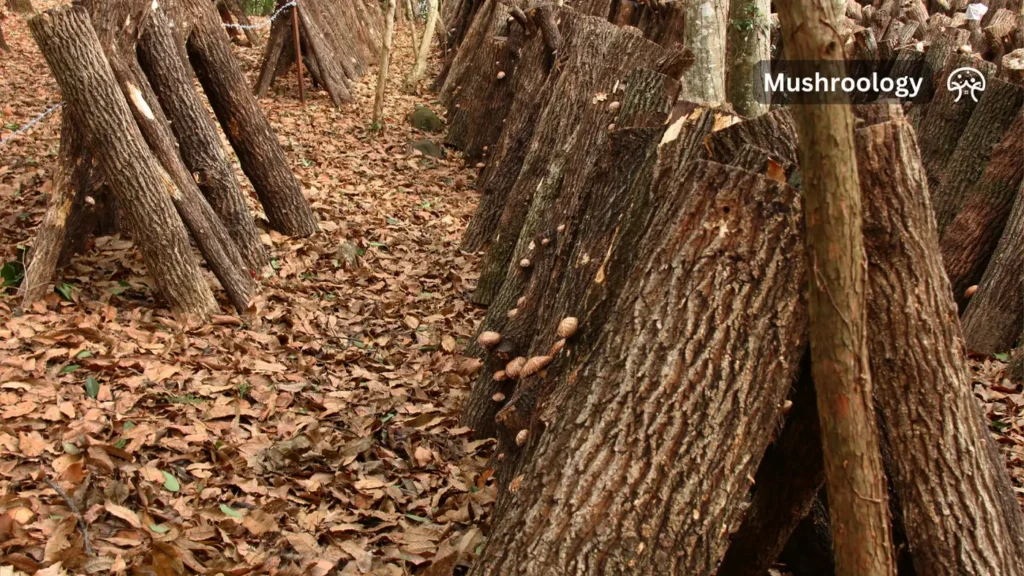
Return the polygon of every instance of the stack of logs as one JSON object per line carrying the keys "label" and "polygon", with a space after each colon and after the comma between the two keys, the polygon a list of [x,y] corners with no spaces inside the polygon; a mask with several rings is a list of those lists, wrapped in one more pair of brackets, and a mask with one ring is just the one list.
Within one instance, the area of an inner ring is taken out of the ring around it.
{"label": "stack of logs", "polygon": [[[677,100],[688,54],[648,41],[639,33],[565,7],[487,0],[477,5],[444,78],[441,96],[449,112],[450,140],[481,164],[481,201],[463,240],[463,250],[486,250],[474,301],[490,305],[471,352],[484,358],[463,418],[480,437],[497,437],[498,500],[489,541],[472,573],[594,573],[763,574],[779,555],[823,487],[816,405],[807,365],[807,273],[803,252],[799,162],[793,120],[785,107],[746,121],[726,109]],[[957,229],[996,256],[971,261],[972,281],[997,274],[1002,244],[1015,245],[1013,272],[1024,264],[1024,197],[1021,193],[1022,88],[983,68],[991,84],[978,103],[954,114],[944,95],[910,109],[888,102],[858,105],[856,138],[869,266],[869,350],[879,416],[886,426],[885,451],[901,563],[912,563],[918,573],[1021,573],[1024,522],[1004,467],[972,392],[954,294],[942,264]],[[946,69],[974,56],[953,45],[935,68]],[[983,278],[965,317],[966,336],[971,337],[970,309],[989,288]],[[1011,346],[1024,318],[1014,318]],[[1024,307],[1018,278],[1015,306]],[[970,495],[956,487],[972,478]]]}
{"label": "stack of logs", "polygon": [[58,263],[64,260],[92,234],[116,228],[131,235],[163,299],[174,311],[201,316],[219,308],[189,244],[190,235],[237,310],[245,310],[256,290],[256,274],[269,261],[267,253],[215,127],[192,83],[196,75],[263,207],[271,228],[287,235],[305,236],[317,231],[317,222],[270,126],[247,86],[213,3],[206,0],[151,1],[147,0],[87,0],[31,18],[29,27],[60,86],[65,103],[59,158],[53,196],[32,248],[24,288],[26,305],[43,296]]}

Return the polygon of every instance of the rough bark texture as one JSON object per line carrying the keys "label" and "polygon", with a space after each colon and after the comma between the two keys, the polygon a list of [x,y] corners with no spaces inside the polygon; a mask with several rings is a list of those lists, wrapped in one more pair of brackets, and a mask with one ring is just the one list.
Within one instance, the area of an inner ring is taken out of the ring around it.
{"label": "rough bark texture", "polygon": [[637,266],[627,288],[619,297],[597,347],[569,377],[570,396],[548,428],[523,476],[510,487],[516,497],[509,514],[499,518],[472,574],[533,573],[582,574],[620,573],[712,575],[727,545],[729,529],[741,520],[742,503],[797,369],[806,334],[806,306],[801,296],[804,268],[801,260],[789,257],[801,244],[797,193],[788,187],[733,168],[705,162],[689,164],[663,183],[672,193],[658,208],[647,236],[636,247]]}
{"label": "rough bark texture", "polygon": [[233,169],[225,156],[218,133],[193,83],[193,73],[188,63],[177,57],[182,40],[176,37],[170,21],[161,6],[152,12],[139,43],[139,58],[148,79],[156,93],[161,107],[166,114],[178,143],[181,156],[203,194],[227,229],[245,262],[251,270],[258,271],[270,260],[240,188]]}
{"label": "rough bark texture", "polygon": [[726,89],[727,28],[729,19],[728,0],[695,0],[683,3],[684,17],[684,44],[694,55],[696,59],[693,66],[683,75],[684,97],[691,101],[707,102],[712,104],[723,103],[727,100]]}
{"label": "rough bark texture", "polygon": [[7,6],[14,14],[31,14],[36,13],[30,0],[7,0]]}
{"label": "rough bark texture", "polygon": [[976,183],[965,190],[960,211],[942,235],[940,244],[944,266],[958,304],[963,310],[967,304],[966,290],[980,281],[1002,234],[1024,175],[1024,112],[1020,112],[1001,140],[992,150],[990,160],[983,173]]}
{"label": "rough bark texture", "polygon": [[[954,149],[944,164],[937,189],[932,189],[932,205],[935,212],[939,236],[943,235],[946,228],[959,212],[968,191],[973,188],[989,162],[994,145],[998,144],[1024,103],[1024,87],[1002,81],[996,78],[989,78],[986,89],[980,98]],[[959,104],[964,104],[963,98]]]}
{"label": "rough bark texture", "polygon": [[182,4],[194,21],[194,25],[186,40],[190,60],[217,117],[220,122],[260,200],[272,228],[283,234],[294,236],[309,236],[318,229],[313,212],[290,168],[276,136],[254,98],[247,88],[245,78],[232,54],[227,36],[221,27],[211,4],[202,0],[183,0]]}
{"label": "rough bark texture", "polygon": [[[889,575],[895,572],[886,489],[872,401],[872,392],[867,353],[865,310],[865,258],[861,225],[861,203],[853,139],[854,117],[849,104],[841,100],[831,104],[798,104],[792,109],[799,137],[810,281],[810,330],[812,373],[816,387],[833,534],[837,574],[841,576]],[[834,26],[838,20],[834,4],[827,0],[788,0],[779,6],[786,56],[789,60],[832,62],[826,73],[840,75],[843,70],[843,43]]]}
{"label": "rough bark texture", "polygon": [[237,0],[221,0],[231,13],[237,20],[239,25],[243,26],[242,30],[251,46],[258,46],[259,40],[254,29],[248,28],[253,25]]}
{"label": "rough bark texture", "polygon": [[348,79],[342,64],[344,56],[336,52],[333,45],[326,36],[315,13],[310,9],[306,9],[304,5],[297,10],[302,26],[302,38],[308,47],[314,59],[319,83],[325,88],[335,106],[339,107],[343,104],[353,100],[348,83]]}
{"label": "rough bark texture", "polygon": [[396,4],[395,0],[388,0],[386,18],[384,42],[381,50],[376,92],[374,104],[372,121],[374,126],[380,128],[383,126],[383,116],[384,100],[389,72],[390,54],[394,28],[394,20],[396,9]]}
{"label": "rough bark texture", "polygon": [[754,478],[754,495],[739,530],[732,536],[731,543],[717,573],[722,576],[763,576],[778,558],[796,528],[808,514],[825,479],[822,459],[821,444],[817,440],[821,434],[813,385],[807,365],[792,397],[792,410],[779,436],[767,450]]}
{"label": "rough bark texture", "polygon": [[278,66],[285,52],[287,46],[291,46],[293,42],[291,25],[288,18],[280,17],[271,22],[271,29],[265,49],[261,67],[254,88],[254,92],[257,97],[263,97],[275,79]]}
{"label": "rough bark texture", "polygon": [[110,66],[140,130],[153,153],[178,190],[171,197],[178,212],[211,269],[218,278],[237,310],[244,311],[257,288],[251,273],[245,266],[237,247],[222,223],[201,193],[194,179],[178,153],[178,146],[159,101],[136,60],[135,49],[136,40],[150,15],[152,3],[145,0],[106,0],[102,2],[82,2],[90,8],[92,25],[106,54]]}
{"label": "rough bark texture", "polygon": [[215,309],[216,305],[189,245],[188,233],[176,213],[171,197],[179,193],[170,178],[151,154],[119,89],[85,9],[77,6],[49,11],[29,21],[31,31],[60,87],[64,98],[76,110],[91,151],[95,153],[114,193],[125,222],[161,294],[175,311],[203,315]]}
{"label": "rough bark texture", "polygon": [[769,18],[771,11],[771,0],[730,0],[729,7],[728,41],[729,53],[729,68],[726,80],[728,100],[739,115],[747,117],[756,117],[768,111],[768,102],[758,99],[755,87],[762,80],[757,76],[759,62],[770,60]]}
{"label": "rough bark texture", "polygon": [[550,95],[537,123],[519,174],[509,193],[485,259],[481,265],[481,275],[472,300],[479,303],[492,303],[511,272],[514,280],[528,273],[529,265],[520,267],[521,259],[531,260],[528,247],[541,217],[557,196],[567,161],[586,148],[587,134],[606,132],[614,111],[611,102],[617,100],[614,89],[623,85],[626,71],[633,67],[654,67],[665,51],[659,46],[597,18],[577,17],[571,20],[562,19],[564,41],[558,52],[557,74],[549,77]]}
{"label": "rough bark texture", "polygon": [[967,346],[970,350],[984,354],[1004,353],[1017,345],[1024,323],[1024,288],[1020,271],[1024,269],[1024,198],[1018,188],[1017,196],[1000,239],[982,278],[962,317],[962,323]]}
{"label": "rough bark texture", "polygon": [[708,159],[725,164],[732,164],[744,145],[752,144],[769,151],[791,164],[796,164],[798,159],[796,128],[789,108],[780,108],[751,120],[736,123],[715,131],[707,140],[706,145]]}
{"label": "rough bark texture", "polygon": [[902,119],[864,129],[857,132],[858,162],[865,209],[864,233],[869,262],[868,339],[872,376],[888,442],[892,447],[893,482],[902,507],[904,523],[917,574],[936,575],[981,574],[1024,574],[1024,522],[1006,471],[973,393],[954,304],[939,256],[936,227],[913,131]]}

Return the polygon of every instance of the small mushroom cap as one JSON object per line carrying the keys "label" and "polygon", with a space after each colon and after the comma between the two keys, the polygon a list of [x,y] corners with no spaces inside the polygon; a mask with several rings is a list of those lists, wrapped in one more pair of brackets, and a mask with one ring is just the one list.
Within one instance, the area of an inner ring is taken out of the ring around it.
{"label": "small mushroom cap", "polygon": [[520,372],[520,377],[523,378],[535,374],[552,362],[552,356],[535,356],[528,360]]}
{"label": "small mushroom cap", "polygon": [[576,332],[579,325],[578,319],[574,317],[566,317],[561,320],[557,328],[557,335],[562,338],[571,338]]}
{"label": "small mushroom cap", "polygon": [[505,396],[502,392],[497,392],[492,396],[492,400],[496,402],[501,402],[505,400]]}
{"label": "small mushroom cap", "polygon": [[529,268],[531,265],[531,261],[526,258],[522,258],[524,259],[520,260],[519,265],[522,268]]}
{"label": "small mushroom cap", "polygon": [[522,370],[528,361],[523,357],[517,357],[510,361],[509,361],[505,368],[505,372],[508,377],[514,379],[519,378]]}
{"label": "small mushroom cap", "polygon": [[516,307],[521,307],[525,304],[526,300],[525,296],[518,299]]}
{"label": "small mushroom cap", "polygon": [[524,428],[517,433],[516,438],[516,444],[520,446],[524,445],[527,440],[529,433],[528,429]]}
{"label": "small mushroom cap", "polygon": [[497,74],[497,79],[501,79],[505,78],[506,75],[504,71],[499,71]]}
{"label": "small mushroom cap", "polygon": [[518,309],[517,308],[513,308],[507,312],[507,318],[510,319],[514,319],[518,313]]}
{"label": "small mushroom cap", "polygon": [[977,291],[978,289],[978,285],[973,285],[971,286],[965,290],[964,297],[969,298],[973,296]]}
{"label": "small mushroom cap", "polygon": [[501,342],[501,337],[500,333],[492,331],[483,331],[478,338],[478,343],[487,350],[495,346]]}
{"label": "small mushroom cap", "polygon": [[561,224],[556,227],[557,232],[563,232],[565,229],[565,224]]}
{"label": "small mushroom cap", "polygon": [[507,380],[508,378],[505,370],[497,370],[493,375],[493,380],[498,382]]}
{"label": "small mushroom cap", "polygon": [[564,348],[566,341],[563,337],[554,343],[549,350],[548,355],[552,357],[556,355]]}

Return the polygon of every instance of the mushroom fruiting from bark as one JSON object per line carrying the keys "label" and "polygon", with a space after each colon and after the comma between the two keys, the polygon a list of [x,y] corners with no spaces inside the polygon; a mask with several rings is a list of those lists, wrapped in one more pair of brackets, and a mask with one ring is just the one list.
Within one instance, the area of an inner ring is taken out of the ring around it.
{"label": "mushroom fruiting from bark", "polygon": [[516,357],[507,364],[505,368],[505,372],[508,377],[514,379],[519,378],[522,370],[525,366],[527,362],[524,357]]}
{"label": "mushroom fruiting from bark", "polygon": [[566,317],[561,320],[557,328],[557,335],[562,338],[570,338],[575,334],[578,328],[578,319],[574,317]]}
{"label": "mushroom fruiting from bark", "polygon": [[564,347],[566,342],[564,338],[561,338],[554,343],[549,350],[548,355],[552,357],[558,354]]}
{"label": "mushroom fruiting from bark", "polygon": [[520,377],[523,378],[535,374],[552,362],[552,356],[535,356],[528,360],[520,372]]}
{"label": "mushroom fruiting from bark", "polygon": [[505,396],[502,392],[497,392],[492,396],[492,400],[496,402],[501,402],[505,400]]}
{"label": "mushroom fruiting from bark", "polygon": [[507,318],[511,320],[515,318],[518,313],[518,309],[517,308],[513,308],[507,312]]}
{"label": "mushroom fruiting from bark", "polygon": [[978,289],[978,285],[973,285],[971,286],[965,290],[964,297],[966,298],[970,298],[976,293]]}
{"label": "mushroom fruiting from bark", "polygon": [[494,373],[492,377],[494,381],[499,382],[507,380],[508,378],[505,370],[499,370]]}
{"label": "mushroom fruiting from bark", "polygon": [[478,342],[484,349],[490,349],[497,345],[501,340],[501,336],[498,332],[490,331],[483,331],[478,338]]}
{"label": "mushroom fruiting from bark", "polygon": [[517,433],[516,438],[516,444],[520,446],[524,445],[527,439],[529,434],[528,430],[524,428]]}
{"label": "mushroom fruiting from bark", "polygon": [[530,267],[531,266],[531,262],[528,258],[523,258],[519,263],[520,267],[525,269]]}

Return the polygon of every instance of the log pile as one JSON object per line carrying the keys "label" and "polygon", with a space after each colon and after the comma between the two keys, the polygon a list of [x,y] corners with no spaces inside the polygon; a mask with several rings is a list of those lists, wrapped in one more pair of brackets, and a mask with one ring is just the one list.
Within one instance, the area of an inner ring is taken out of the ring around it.
{"label": "log pile", "polygon": [[[487,0],[475,5],[441,86],[456,143],[481,165],[481,202],[463,240],[463,250],[486,250],[474,300],[490,306],[470,352],[484,360],[463,415],[463,424],[498,442],[493,462],[500,489],[489,540],[471,574],[595,573],[764,574],[786,548],[790,559],[808,546],[797,527],[818,504],[824,479],[813,385],[807,363],[807,263],[800,256],[804,226],[794,121],[785,107],[746,121],[727,110],[681,100],[679,78],[688,56],[615,25],[614,3],[583,2],[613,10],[596,18],[565,7]],[[972,391],[963,338],[971,334],[967,316],[962,331],[945,263],[946,235],[955,233],[1006,260],[1005,272],[1024,267],[1024,201],[1021,197],[1021,88],[985,66],[991,91],[955,116],[939,97],[905,115],[903,106],[889,102],[857,106],[856,152],[864,205],[864,234],[868,260],[868,342],[878,415],[885,428],[883,451],[900,562],[921,574],[985,573],[1023,574],[1024,519]],[[955,47],[941,54],[942,43],[912,59],[898,48],[922,26],[920,10],[860,9],[890,49],[888,59],[908,67],[940,55],[942,69],[978,58]],[[961,264],[966,273],[992,275],[993,268],[972,260]],[[951,27],[950,44],[971,32]],[[944,115],[959,123],[953,130],[938,125]],[[974,485],[967,493],[956,489],[968,477]]]}
{"label": "log pile", "polygon": [[[384,27],[383,15],[378,3],[365,0],[300,0],[293,6],[284,9],[272,24],[255,88],[256,95],[262,97],[277,77],[287,72],[296,61],[295,46],[300,46],[304,68],[308,70],[314,81],[325,89],[336,107],[352,101],[351,90],[370,64],[376,60],[380,50]],[[293,21],[297,12],[299,18],[298,43],[295,38],[296,28]],[[285,6],[286,2],[278,1],[279,8]]]}
{"label": "log pile", "polygon": [[145,0],[87,0],[72,6],[51,10],[30,20],[30,28],[66,100],[54,196],[34,243],[24,285],[25,305],[43,296],[58,264],[94,233],[107,232],[114,227],[133,237],[164,301],[176,312],[202,316],[218,308],[189,243],[194,242],[237,310],[245,310],[257,289],[256,274],[268,261],[268,255],[216,131],[193,85],[194,74],[199,80],[263,206],[271,227],[283,234],[305,236],[318,230],[315,218],[264,115],[245,86],[244,77],[232,55],[228,38],[213,4],[204,0],[153,3]]}

